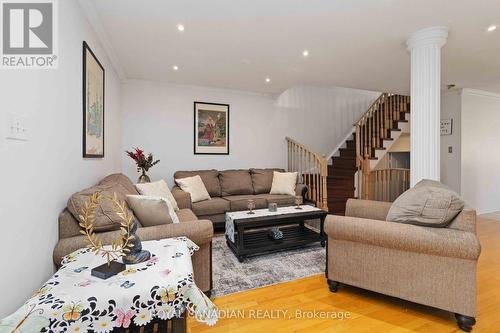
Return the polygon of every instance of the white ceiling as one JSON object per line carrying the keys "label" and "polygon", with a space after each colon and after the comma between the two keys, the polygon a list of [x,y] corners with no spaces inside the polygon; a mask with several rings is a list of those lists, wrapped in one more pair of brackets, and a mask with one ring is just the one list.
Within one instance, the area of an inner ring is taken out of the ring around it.
{"label": "white ceiling", "polygon": [[[500,0],[251,0],[91,0],[100,19],[102,26],[126,78],[161,81],[219,87],[267,93],[279,93],[292,86],[302,84],[351,87],[378,91],[409,92],[409,56],[404,42],[412,32],[429,26],[445,25],[450,28],[449,39],[443,50],[443,85],[454,83],[459,87],[491,89],[500,92]],[[499,29],[491,33],[485,31],[491,24],[499,24]],[[180,22],[186,27],[183,33],[176,29]],[[310,56],[305,58],[301,55],[304,49],[309,50]],[[173,65],[179,66],[177,73],[171,69]],[[266,76],[271,78],[271,83],[265,83]]]}

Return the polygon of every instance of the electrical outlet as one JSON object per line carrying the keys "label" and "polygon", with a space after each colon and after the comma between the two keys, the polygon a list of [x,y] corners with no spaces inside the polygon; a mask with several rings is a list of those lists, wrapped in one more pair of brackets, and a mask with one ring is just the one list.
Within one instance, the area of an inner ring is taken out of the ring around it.
{"label": "electrical outlet", "polygon": [[8,117],[6,132],[6,138],[12,140],[28,141],[27,119],[23,116],[10,113]]}

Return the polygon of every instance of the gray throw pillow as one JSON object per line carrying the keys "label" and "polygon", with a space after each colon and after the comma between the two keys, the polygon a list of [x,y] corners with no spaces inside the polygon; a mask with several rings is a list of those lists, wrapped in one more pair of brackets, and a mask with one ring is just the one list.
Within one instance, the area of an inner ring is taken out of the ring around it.
{"label": "gray throw pillow", "polygon": [[386,220],[392,222],[411,224],[432,227],[447,227],[451,222],[463,209],[465,204],[458,194],[448,188],[444,185],[438,182],[427,180],[423,180],[408,190],[395,200],[388,213]]}

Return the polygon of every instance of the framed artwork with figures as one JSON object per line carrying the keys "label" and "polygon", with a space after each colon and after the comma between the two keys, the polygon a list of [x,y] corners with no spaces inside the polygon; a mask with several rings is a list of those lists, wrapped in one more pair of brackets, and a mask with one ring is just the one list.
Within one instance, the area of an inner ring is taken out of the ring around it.
{"label": "framed artwork with figures", "polygon": [[104,134],[105,88],[105,72],[104,68],[86,42],[84,40],[83,45],[83,158],[104,158]]}
{"label": "framed artwork with figures", "polygon": [[229,105],[225,104],[198,102],[194,102],[194,154],[217,155],[229,155]]}

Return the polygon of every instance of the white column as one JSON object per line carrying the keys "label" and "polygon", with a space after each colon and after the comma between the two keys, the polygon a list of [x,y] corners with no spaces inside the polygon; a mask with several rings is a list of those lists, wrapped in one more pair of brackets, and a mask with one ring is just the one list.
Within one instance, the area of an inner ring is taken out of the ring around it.
{"label": "white column", "polygon": [[441,48],[446,42],[448,35],[448,27],[437,26],[420,30],[412,34],[407,41],[408,49],[411,53],[411,134],[411,187],[423,178],[436,180],[440,180],[440,96],[441,74]]}

